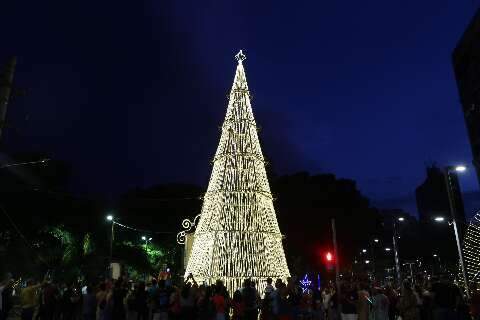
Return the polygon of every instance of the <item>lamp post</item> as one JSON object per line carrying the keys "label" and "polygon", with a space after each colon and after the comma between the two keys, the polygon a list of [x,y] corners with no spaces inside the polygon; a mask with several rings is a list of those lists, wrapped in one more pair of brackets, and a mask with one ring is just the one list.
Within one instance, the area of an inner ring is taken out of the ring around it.
{"label": "lamp post", "polygon": [[110,274],[111,278],[113,276],[112,271],[112,265],[113,251],[114,233],[114,227],[115,223],[113,215],[109,214],[111,215],[107,215],[106,219],[111,222],[111,228],[110,243],[110,247],[109,266]]}
{"label": "lamp post", "polygon": [[[466,171],[466,166],[448,166],[444,168],[444,174],[446,185],[447,192],[449,203],[451,218],[451,224],[453,225],[459,258],[459,263],[461,268],[466,294],[468,299],[470,299],[470,295],[469,291],[467,278],[464,264],[463,257],[456,219],[456,210],[451,185],[451,176],[452,172],[462,172]],[[436,217],[434,221],[441,222],[445,220],[440,217]]]}
{"label": "lamp post", "polygon": [[[148,257],[148,242],[152,240],[152,238],[151,237],[143,236],[141,238],[144,242],[145,240],[145,251]],[[148,280],[147,279],[147,272],[145,272],[144,275],[144,281]]]}
{"label": "lamp post", "polygon": [[153,239],[150,237],[142,236],[141,238],[144,242],[145,240],[145,248],[147,251],[148,246],[148,242],[149,242]]}
{"label": "lamp post", "polygon": [[[399,254],[397,240],[398,235],[397,232],[397,228],[396,221],[397,220],[393,219],[393,236],[392,238],[393,242],[394,256],[395,264],[395,268],[397,276],[397,286],[400,287],[401,285],[401,276],[400,267]],[[402,222],[406,219],[403,217],[399,217],[396,219],[400,222]]]}

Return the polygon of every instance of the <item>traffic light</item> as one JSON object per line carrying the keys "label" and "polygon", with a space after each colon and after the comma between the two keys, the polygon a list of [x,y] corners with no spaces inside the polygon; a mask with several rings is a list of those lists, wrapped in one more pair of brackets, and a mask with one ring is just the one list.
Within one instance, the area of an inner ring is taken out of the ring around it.
{"label": "traffic light", "polygon": [[326,269],[330,271],[331,270],[333,270],[334,266],[334,255],[329,251],[327,251],[324,256],[325,264]]}
{"label": "traffic light", "polygon": [[327,252],[325,256],[327,262],[332,262],[333,260],[333,255],[329,252]]}

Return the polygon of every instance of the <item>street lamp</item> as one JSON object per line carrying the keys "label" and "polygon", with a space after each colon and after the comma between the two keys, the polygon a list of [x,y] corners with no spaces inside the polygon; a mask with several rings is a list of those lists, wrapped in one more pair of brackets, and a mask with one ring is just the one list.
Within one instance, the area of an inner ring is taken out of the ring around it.
{"label": "street lamp", "polygon": [[147,238],[146,236],[142,236],[141,238],[144,242],[145,240],[145,245],[147,250],[148,242],[152,240],[152,238],[150,237]]}
{"label": "street lamp", "polygon": [[442,222],[446,219],[444,217],[440,216],[439,217],[435,217],[434,220],[437,222]]}
{"label": "street lamp", "polygon": [[391,248],[387,247],[386,246],[385,251],[389,252],[390,250],[391,252]]}
{"label": "street lamp", "polygon": [[111,227],[110,246],[110,255],[109,259],[110,263],[109,267],[110,271],[110,276],[113,276],[112,271],[112,267],[113,251],[114,233],[114,227],[115,223],[113,215],[110,214],[106,216],[106,220],[111,222]]}
{"label": "street lamp", "polygon": [[377,243],[379,242],[379,239],[374,239],[374,242]]}
{"label": "street lamp", "polygon": [[[395,268],[397,276],[397,286],[400,287],[402,282],[401,281],[400,263],[399,258],[399,254],[397,241],[399,237],[397,233],[397,229],[396,220],[394,219],[392,220],[393,228],[393,237],[392,235],[394,254]],[[402,222],[406,219],[403,217],[399,217],[396,219],[400,222]]]}
{"label": "street lamp", "polygon": [[362,249],[362,253],[366,253],[368,251],[366,249]]}
{"label": "street lamp", "polygon": [[[447,192],[449,203],[451,218],[452,219],[451,224],[453,225],[454,229],[457,247],[459,258],[459,262],[462,272],[466,294],[468,299],[470,299],[470,295],[467,277],[462,254],[461,246],[456,219],[456,209],[452,193],[451,174],[454,172],[458,172],[460,173],[466,171],[466,167],[462,165],[457,165],[456,167],[448,166],[444,168],[444,174],[446,185]],[[434,219],[438,222],[442,222],[444,220],[440,220]]]}

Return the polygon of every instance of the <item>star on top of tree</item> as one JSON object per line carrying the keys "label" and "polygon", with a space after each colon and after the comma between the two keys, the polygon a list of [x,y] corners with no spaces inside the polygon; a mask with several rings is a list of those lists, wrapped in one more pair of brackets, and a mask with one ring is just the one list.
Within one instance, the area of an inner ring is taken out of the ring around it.
{"label": "star on top of tree", "polygon": [[239,63],[245,60],[246,59],[246,55],[244,54],[242,50],[240,50],[235,57],[236,59]]}

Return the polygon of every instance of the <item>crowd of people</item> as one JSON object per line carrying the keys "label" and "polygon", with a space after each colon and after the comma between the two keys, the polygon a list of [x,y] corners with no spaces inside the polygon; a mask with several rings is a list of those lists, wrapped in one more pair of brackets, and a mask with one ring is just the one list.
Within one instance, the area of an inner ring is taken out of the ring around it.
{"label": "crowd of people", "polygon": [[234,320],[294,320],[299,319],[310,320],[447,320],[480,319],[480,293],[476,288],[472,288],[472,299],[467,303],[461,290],[451,282],[435,280],[420,284],[413,285],[406,280],[398,291],[391,286],[377,286],[365,281],[342,281],[339,293],[333,284],[328,284],[323,288],[301,287],[295,279],[288,281],[267,279],[264,292],[258,292],[254,282],[249,279],[245,280],[242,288],[230,295],[221,280],[212,285],[197,284],[193,276],[189,276],[186,282],[179,286],[174,285],[170,279],[164,280],[134,283],[121,278],[114,281],[103,281],[95,286],[91,285],[66,284],[60,285],[47,280],[37,284],[30,279],[23,288],[17,288],[11,280],[0,283],[0,320],[12,319],[37,320]]}

